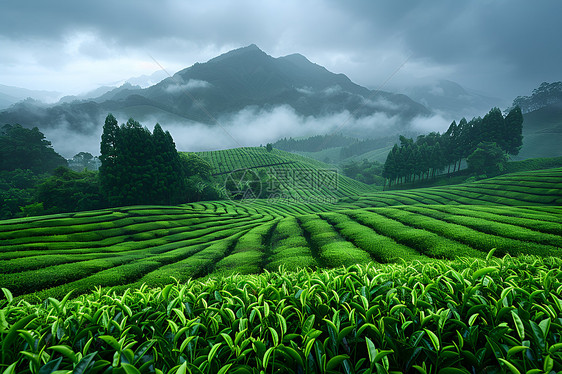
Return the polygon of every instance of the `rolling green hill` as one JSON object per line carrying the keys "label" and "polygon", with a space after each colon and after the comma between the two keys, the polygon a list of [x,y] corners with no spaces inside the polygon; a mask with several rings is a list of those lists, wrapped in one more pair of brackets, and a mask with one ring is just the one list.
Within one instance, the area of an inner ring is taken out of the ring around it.
{"label": "rolling green hill", "polygon": [[[153,286],[168,284],[173,277],[180,281],[212,274],[249,274],[277,270],[280,265],[292,270],[304,266],[327,268],[357,264],[397,262],[415,260],[452,259],[458,256],[483,257],[494,247],[498,255],[532,254],[542,256],[562,256],[562,168],[539,171],[518,173],[462,185],[390,192],[365,192],[362,186],[343,179],[338,193],[301,188],[289,190],[299,199],[200,202],[173,207],[157,206],[138,206],[0,221],[0,283],[15,294],[30,298],[61,297],[71,290],[87,292],[97,285],[124,287],[145,284]],[[226,172],[244,165],[260,169],[267,162],[285,162],[296,170],[322,164],[279,151],[269,154],[263,149],[239,149],[201,154],[216,164],[216,172]],[[325,201],[319,201],[322,196],[331,197]]]}
{"label": "rolling green hill", "polygon": [[223,185],[229,177],[240,178],[241,174],[236,171],[245,170],[251,171],[246,176],[251,179],[261,179],[258,197],[265,197],[268,192],[275,197],[310,202],[316,199],[324,201],[328,200],[335,201],[344,197],[373,191],[377,189],[342,175],[333,165],[326,164],[314,159],[275,149],[268,153],[264,147],[247,147],[221,151],[199,152],[198,155],[209,162],[213,166],[212,173]]}

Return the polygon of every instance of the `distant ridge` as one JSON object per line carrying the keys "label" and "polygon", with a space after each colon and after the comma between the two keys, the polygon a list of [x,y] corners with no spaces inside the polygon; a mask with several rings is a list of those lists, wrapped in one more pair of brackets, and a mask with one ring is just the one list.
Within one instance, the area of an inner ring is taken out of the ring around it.
{"label": "distant ridge", "polygon": [[[311,62],[304,55],[296,54],[275,58],[265,53],[254,44],[227,52],[204,63],[197,63],[150,87],[142,88],[128,84],[105,93],[98,97],[50,105],[17,104],[0,112],[0,123],[19,123],[27,127],[37,126],[41,128],[55,127],[63,123],[72,130],[78,132],[89,132],[93,126],[101,125],[104,116],[109,112],[128,118],[133,117],[140,121],[156,119],[161,122],[213,123],[212,118],[227,117],[249,107],[268,109],[278,106],[290,106],[297,114],[305,116],[325,116],[346,111],[358,118],[380,113],[405,119],[402,123],[416,116],[430,114],[427,109],[404,95],[371,91],[353,82],[345,74],[334,74],[323,67]],[[192,98],[196,98],[198,102],[194,103]]]}

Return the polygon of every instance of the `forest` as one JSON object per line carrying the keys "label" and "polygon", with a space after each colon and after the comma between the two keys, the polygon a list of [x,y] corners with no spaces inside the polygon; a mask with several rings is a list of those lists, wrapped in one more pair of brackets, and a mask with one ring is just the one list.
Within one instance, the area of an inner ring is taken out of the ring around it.
{"label": "forest", "polygon": [[446,169],[448,173],[460,170],[461,162],[466,159],[470,170],[475,173],[495,175],[504,170],[508,155],[517,155],[522,145],[523,116],[520,108],[516,106],[504,116],[499,108],[492,108],[483,118],[476,117],[469,121],[464,118],[457,124],[454,120],[444,134],[433,132],[427,135],[419,135],[415,141],[400,135],[400,145],[396,144],[389,153],[385,162],[382,174],[389,188],[394,183],[403,183],[432,178],[442,171]]}

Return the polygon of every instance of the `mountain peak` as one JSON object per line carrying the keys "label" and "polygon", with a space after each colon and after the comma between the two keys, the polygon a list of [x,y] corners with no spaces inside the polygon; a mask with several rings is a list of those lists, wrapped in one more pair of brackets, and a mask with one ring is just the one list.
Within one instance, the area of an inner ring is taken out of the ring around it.
{"label": "mountain peak", "polygon": [[236,49],[230,51],[222,54],[208,61],[209,63],[222,61],[229,58],[242,56],[251,54],[256,55],[269,56],[258,47],[258,46],[254,44],[250,44],[250,45]]}
{"label": "mountain peak", "polygon": [[[33,112],[22,106],[0,112],[0,123],[40,123],[45,127],[56,127],[63,114],[69,123],[97,123],[104,113],[112,112],[125,118],[140,112],[144,114],[134,116],[140,121],[155,115],[159,122],[174,121],[210,123],[209,112],[216,117],[230,118],[246,108],[268,111],[278,108],[289,108],[301,117],[315,116],[319,118],[341,113],[352,113],[355,118],[371,118],[373,113],[384,112],[389,118],[398,115],[405,119],[428,113],[427,109],[405,97],[382,92],[373,92],[354,83],[343,74],[336,74],[298,54],[275,58],[262,51],[255,43],[223,54],[205,63],[197,63],[154,85],[144,89],[132,86],[131,82],[91,100],[65,104],[54,110],[39,109]],[[198,101],[185,100],[187,92],[193,92]],[[84,131],[80,125],[76,125],[77,131]],[[205,110],[200,109],[203,102]]]}
{"label": "mountain peak", "polygon": [[261,51],[261,49],[255,44],[253,43],[245,47],[240,48],[240,49],[253,50],[257,50]]}
{"label": "mountain peak", "polygon": [[306,57],[301,54],[297,53],[293,53],[295,54],[290,54],[279,58],[281,59],[292,62],[293,63],[301,65],[304,64],[312,64],[312,62],[306,58]]}

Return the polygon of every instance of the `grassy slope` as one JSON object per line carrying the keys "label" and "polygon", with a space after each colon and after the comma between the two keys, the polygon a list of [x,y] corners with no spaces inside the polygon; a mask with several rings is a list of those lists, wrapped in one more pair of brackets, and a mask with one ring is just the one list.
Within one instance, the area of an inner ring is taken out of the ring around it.
{"label": "grassy slope", "polygon": [[[116,286],[135,284],[162,285],[170,282],[172,276],[179,280],[211,274],[254,273],[265,269],[276,270],[279,265],[292,269],[302,266],[334,267],[372,261],[385,263],[411,259],[426,261],[436,258],[452,258],[458,255],[482,257],[493,247],[500,254],[560,255],[562,244],[562,168],[541,171],[517,173],[468,184],[405,191],[371,192],[365,186],[342,177],[336,198],[324,203],[317,198],[334,195],[323,190],[294,189],[301,200],[257,200],[247,204],[227,201],[193,203],[174,207],[149,206],[129,207],[42,217],[0,221],[0,283],[18,295],[35,294],[40,298],[65,295],[72,288],[84,293],[95,285]],[[221,172],[245,166],[261,166],[268,162],[287,162],[293,170],[324,167],[324,164],[276,150],[270,154],[262,148],[205,153]]]}

